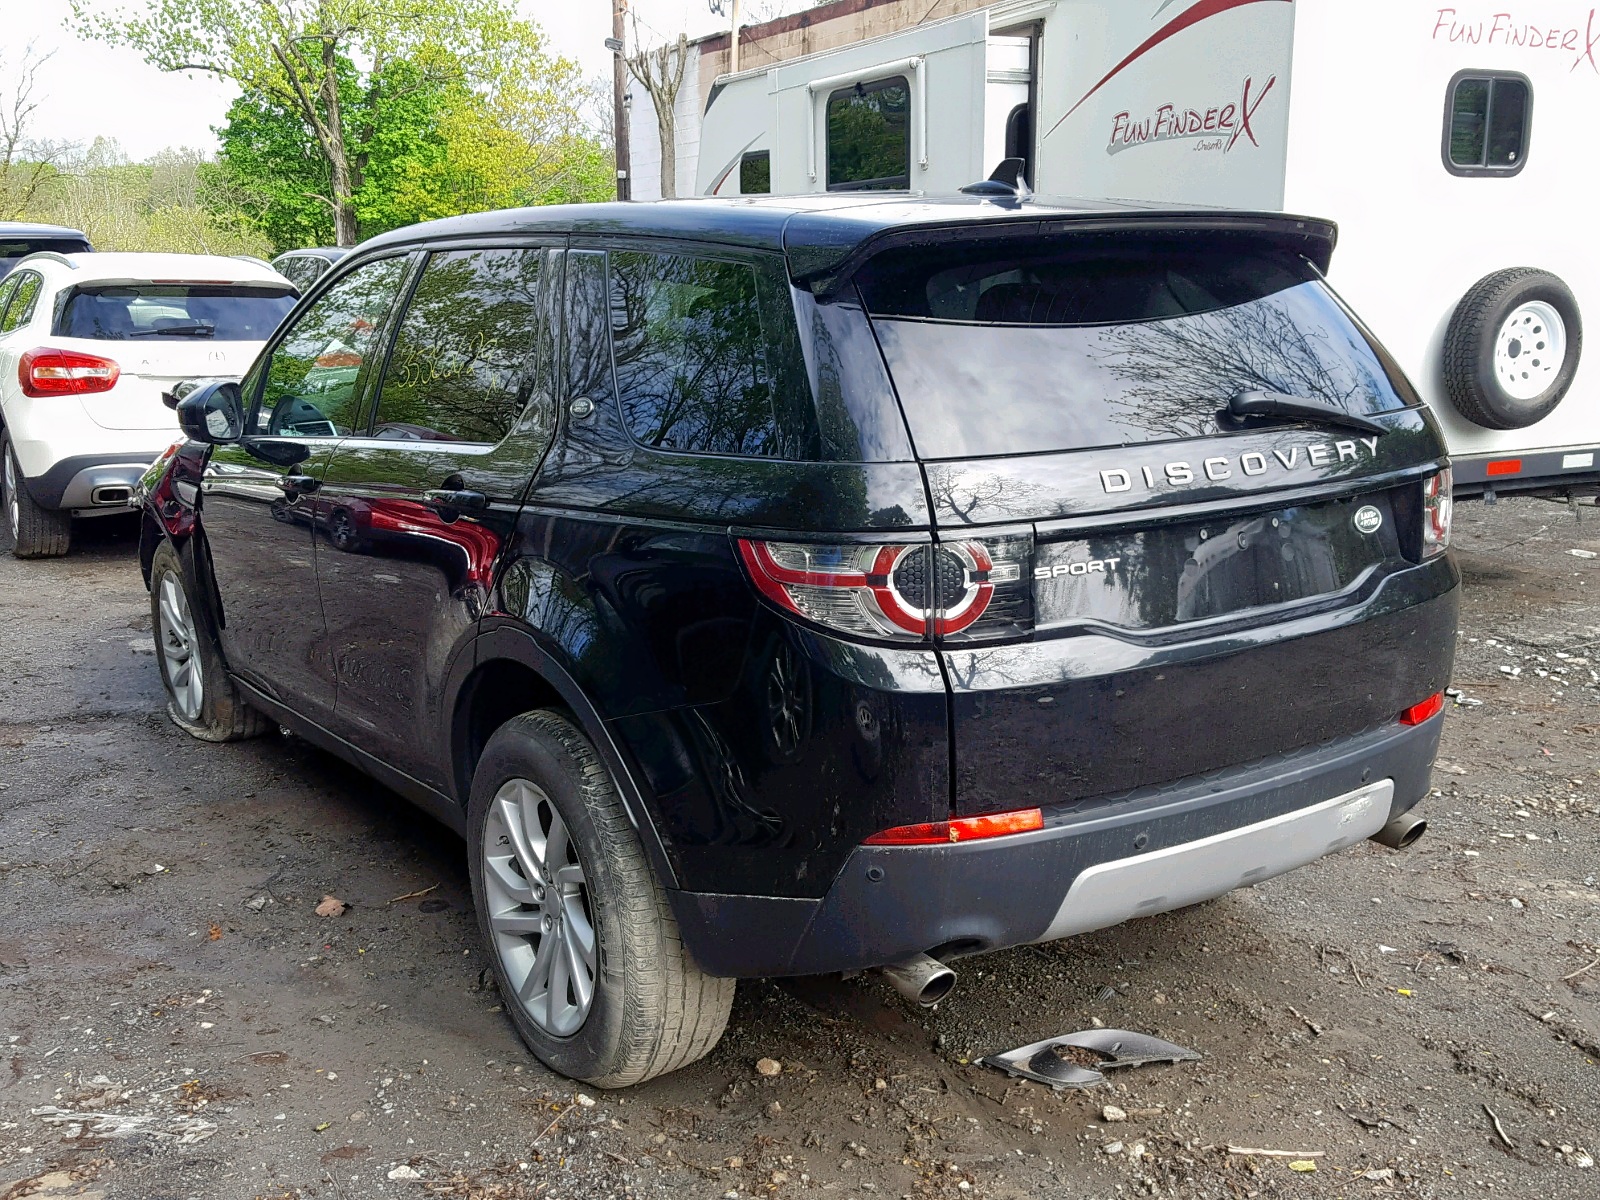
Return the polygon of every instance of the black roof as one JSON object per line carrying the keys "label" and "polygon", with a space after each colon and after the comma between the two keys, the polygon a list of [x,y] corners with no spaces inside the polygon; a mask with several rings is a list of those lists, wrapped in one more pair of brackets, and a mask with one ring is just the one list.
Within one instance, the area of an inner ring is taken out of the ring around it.
{"label": "black roof", "polygon": [[363,251],[421,242],[524,234],[677,238],[786,253],[792,278],[824,293],[846,277],[861,260],[885,246],[978,229],[1019,234],[1137,228],[1173,230],[1197,229],[1261,233],[1295,246],[1325,270],[1338,232],[1331,221],[1274,213],[1094,200],[1030,198],[1021,202],[972,196],[928,197],[858,193],[837,193],[779,197],[706,198],[550,206],[491,211],[421,223],[375,237],[357,248]]}
{"label": "black roof", "polygon": [[0,239],[13,240],[38,239],[75,239],[88,242],[87,235],[81,231],[66,227],[42,224],[7,221],[0,221]]}

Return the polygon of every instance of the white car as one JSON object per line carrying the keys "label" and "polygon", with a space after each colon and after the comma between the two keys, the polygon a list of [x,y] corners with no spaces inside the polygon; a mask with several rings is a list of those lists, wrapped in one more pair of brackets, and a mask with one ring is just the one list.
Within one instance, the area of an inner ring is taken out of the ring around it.
{"label": "white car", "polygon": [[179,434],[174,413],[163,403],[162,394],[180,381],[200,376],[241,377],[297,298],[293,284],[259,260],[190,254],[45,252],[27,256],[0,283],[0,446],[4,501],[16,557],[52,557],[68,551],[73,518],[126,511],[137,478]]}

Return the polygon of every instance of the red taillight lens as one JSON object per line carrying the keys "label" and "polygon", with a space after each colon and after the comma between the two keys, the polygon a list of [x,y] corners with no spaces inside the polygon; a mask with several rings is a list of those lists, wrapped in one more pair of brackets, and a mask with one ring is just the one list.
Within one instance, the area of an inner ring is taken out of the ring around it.
{"label": "red taillight lens", "polygon": [[1398,718],[1401,724],[1413,726],[1423,723],[1440,713],[1444,706],[1444,696],[1441,692],[1435,694],[1403,711]]}
{"label": "red taillight lens", "polygon": [[922,845],[945,844],[990,838],[1038,830],[1043,827],[1042,809],[1037,808],[897,827],[882,831],[864,840],[867,845]]}
{"label": "red taillight lens", "polygon": [[1449,545],[1453,512],[1452,485],[1452,470],[1447,468],[1423,481],[1423,560],[1427,559],[1445,551]]}
{"label": "red taillight lens", "polygon": [[738,551],[758,591],[785,610],[846,634],[906,641],[953,635],[972,629],[990,608],[998,587],[1020,587],[1026,577],[1016,553],[1027,551],[1015,537],[994,543],[1004,549],[1001,562],[984,541],[899,544],[827,544],[738,539]]}
{"label": "red taillight lens", "polygon": [[25,352],[21,357],[18,368],[19,383],[25,395],[32,397],[96,393],[110,390],[116,384],[121,369],[113,360],[77,352],[42,347]]}

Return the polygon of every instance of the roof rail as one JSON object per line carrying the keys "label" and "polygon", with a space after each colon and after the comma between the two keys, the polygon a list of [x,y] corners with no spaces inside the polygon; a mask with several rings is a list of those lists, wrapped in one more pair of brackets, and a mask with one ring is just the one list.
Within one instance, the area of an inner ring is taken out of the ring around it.
{"label": "roof rail", "polygon": [[48,259],[60,263],[71,270],[79,269],[78,265],[72,262],[63,254],[56,251],[43,250],[34,252],[26,257],[30,259],[34,257]]}

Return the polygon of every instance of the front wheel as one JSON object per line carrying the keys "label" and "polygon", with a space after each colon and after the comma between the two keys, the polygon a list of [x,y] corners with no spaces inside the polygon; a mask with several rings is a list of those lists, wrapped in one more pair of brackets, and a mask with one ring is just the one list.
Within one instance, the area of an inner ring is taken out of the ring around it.
{"label": "front wheel", "polygon": [[266,720],[243,700],[228,673],[205,613],[194,604],[180,556],[169,542],[163,541],[152,558],[150,577],[152,620],[160,673],[169,699],[168,710],[173,722],[199,740],[218,742],[236,740],[258,735],[268,728]]}
{"label": "front wheel", "polygon": [[3,462],[3,498],[15,557],[25,559],[63,556],[69,551],[71,537],[71,513],[43,508],[34,501],[23,481],[9,435],[0,437],[0,458]]}
{"label": "front wheel", "polygon": [[677,1069],[709,1053],[726,1029],[735,981],[707,976],[690,960],[663,890],[595,749],[566,716],[542,709],[512,719],[491,737],[475,772],[470,803],[471,877],[476,908],[501,996],[521,1038],[543,1063],[569,1077],[607,1088],[628,1086]]}

